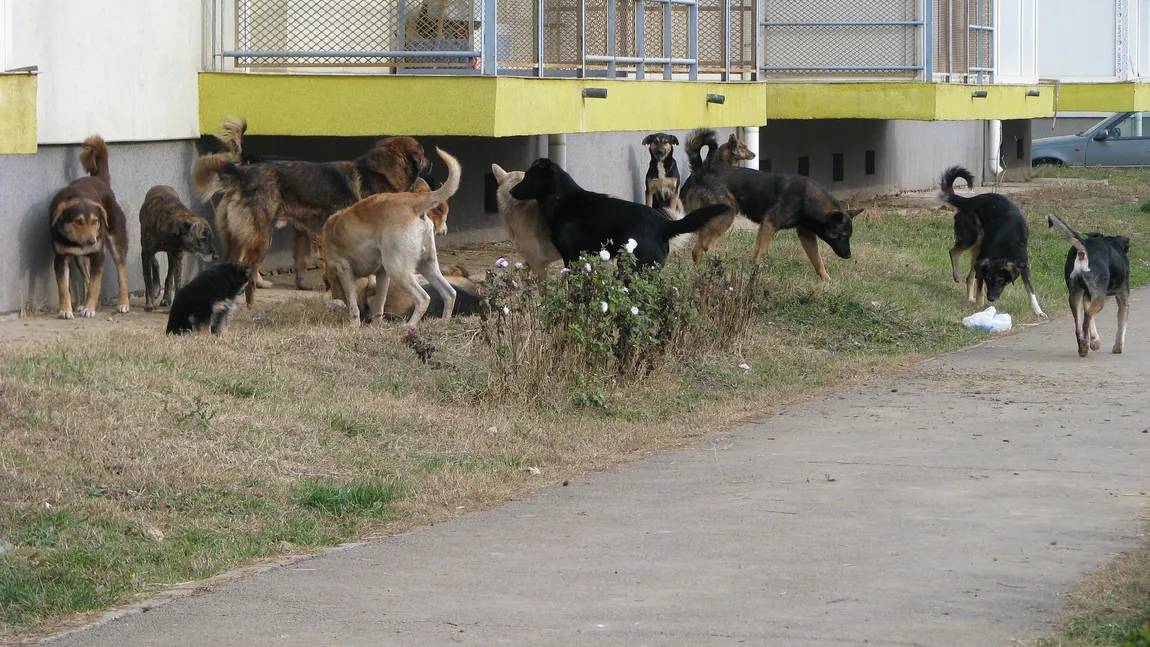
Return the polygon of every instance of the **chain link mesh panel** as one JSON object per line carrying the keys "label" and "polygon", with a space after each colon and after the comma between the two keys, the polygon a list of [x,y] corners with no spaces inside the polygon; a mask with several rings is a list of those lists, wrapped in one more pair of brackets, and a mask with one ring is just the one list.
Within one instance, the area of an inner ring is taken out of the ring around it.
{"label": "chain link mesh panel", "polygon": [[826,68],[847,68],[832,71],[836,75],[873,75],[916,74],[912,71],[900,69],[919,65],[918,27],[913,25],[812,25],[808,23],[833,23],[852,22],[875,23],[915,21],[921,19],[917,14],[918,0],[872,0],[868,2],[828,2],[824,0],[766,0],[763,38],[764,66],[771,68],[767,74],[808,74],[827,73]]}
{"label": "chain link mesh panel", "polygon": [[[933,0],[934,73],[951,74],[951,79],[957,81],[965,77],[969,80],[977,80],[977,72],[969,69],[973,67],[993,68],[993,33],[985,30],[972,29],[971,25],[993,27],[990,0]],[[991,80],[984,73],[984,80]]]}
{"label": "chain link mesh panel", "polygon": [[236,48],[240,51],[263,52],[322,52],[334,54],[329,56],[236,57],[236,66],[246,68],[269,67],[354,67],[358,66],[404,68],[474,68],[478,62],[473,59],[437,57],[353,56],[333,55],[342,52],[396,52],[478,51],[480,4],[475,0],[256,0],[237,0],[235,4]]}

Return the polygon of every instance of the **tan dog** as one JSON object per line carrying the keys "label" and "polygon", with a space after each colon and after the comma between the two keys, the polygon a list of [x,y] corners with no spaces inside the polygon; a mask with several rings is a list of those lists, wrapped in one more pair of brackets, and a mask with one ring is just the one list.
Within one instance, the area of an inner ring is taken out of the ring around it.
{"label": "tan dog", "polygon": [[83,141],[79,157],[82,167],[88,175],[74,181],[57,192],[50,205],[49,211],[51,236],[55,254],[54,268],[58,286],[59,318],[74,319],[69,281],[69,262],[73,260],[83,275],[85,287],[85,303],[80,312],[80,317],[94,317],[99,298],[106,252],[110,251],[118,272],[118,313],[129,312],[128,281],[126,271],[126,256],[128,249],[126,219],[110,186],[109,153],[105,140],[99,136],[92,136]]}
{"label": "tan dog", "polygon": [[496,164],[492,164],[492,170],[498,184],[497,200],[501,217],[517,250],[525,257],[528,267],[541,279],[546,277],[548,264],[562,259],[552,240],[550,229],[540,215],[538,204],[535,200],[519,200],[511,196],[510,192],[524,177],[524,171],[506,171]]}
{"label": "tan dog", "polygon": [[[323,244],[329,281],[340,283],[342,295],[356,294],[355,279],[375,275],[378,286],[376,299],[372,306],[372,319],[383,317],[387,294],[392,281],[409,294],[416,305],[406,325],[416,327],[432,300],[416,279],[417,272],[429,280],[444,299],[444,318],[450,318],[456,298],[455,289],[440,273],[434,237],[437,231],[446,231],[446,218],[435,224],[427,213],[440,203],[447,201],[459,188],[461,167],[454,157],[437,148],[449,171],[447,181],[438,190],[422,193],[380,193],[363,199],[328,219],[323,228]],[[358,324],[361,316],[357,299],[347,299],[349,322]]]}
{"label": "tan dog", "polygon": [[[479,289],[477,284],[470,279],[470,274],[467,268],[461,265],[453,265],[448,267],[441,267],[441,273],[456,290],[457,298],[453,311],[453,316],[477,314],[479,307]],[[392,283],[389,287],[384,310],[384,317],[396,319],[407,319],[413,314],[416,304],[407,292]],[[372,277],[356,279],[357,296],[361,312],[361,320],[369,313],[371,300],[375,297],[377,285]],[[437,293],[428,295],[433,299],[424,317],[443,317],[442,300],[436,301]],[[343,307],[347,306],[338,280],[332,290],[333,297]],[[426,292],[434,287],[421,276],[417,278]]]}

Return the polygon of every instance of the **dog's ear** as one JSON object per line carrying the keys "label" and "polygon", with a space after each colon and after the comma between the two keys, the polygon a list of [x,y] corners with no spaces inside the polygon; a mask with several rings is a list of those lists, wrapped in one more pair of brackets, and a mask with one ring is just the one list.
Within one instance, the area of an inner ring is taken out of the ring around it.
{"label": "dog's ear", "polygon": [[493,163],[491,166],[493,174],[498,183],[502,183],[507,177],[508,173],[497,164]]}
{"label": "dog's ear", "polygon": [[1130,239],[1125,236],[1114,236],[1123,252],[1128,253],[1130,245]]}
{"label": "dog's ear", "polygon": [[735,134],[730,134],[729,136],[728,143],[732,146],[737,147],[739,143],[737,138]]}
{"label": "dog's ear", "polygon": [[679,141],[675,135],[670,135],[670,141],[672,145],[679,145]]}
{"label": "dog's ear", "polygon": [[828,213],[828,225],[835,227],[841,226],[847,222],[847,217],[845,213],[841,211],[836,211]]}
{"label": "dog's ear", "polygon": [[860,214],[866,210],[863,208],[857,208],[855,209],[848,209],[846,213],[852,218],[856,217]]}
{"label": "dog's ear", "polygon": [[652,134],[648,134],[642,141],[642,145],[646,146],[650,144],[654,141],[654,135]]}
{"label": "dog's ear", "polygon": [[96,203],[96,207],[98,211],[100,224],[102,229],[108,229],[108,215],[106,210],[102,204]]}

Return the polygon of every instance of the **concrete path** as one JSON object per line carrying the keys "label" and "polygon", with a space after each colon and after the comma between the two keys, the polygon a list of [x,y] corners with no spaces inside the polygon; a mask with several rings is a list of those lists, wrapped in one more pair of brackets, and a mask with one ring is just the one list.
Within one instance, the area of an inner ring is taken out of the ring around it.
{"label": "concrete path", "polygon": [[682,451],[664,453],[623,470],[546,489],[534,499],[296,564],[53,641],[52,646],[369,646],[506,645],[557,646],[866,645],[995,646],[1043,636],[1060,609],[1060,593],[1117,552],[1135,547],[1150,488],[1150,404],[1145,387],[1150,380],[1149,292],[1137,292],[1124,356],[1111,355],[1115,310],[1112,302],[1103,313],[1104,352],[1078,359],[1070,320],[1061,320],[918,366],[908,374],[790,407],[777,417]]}

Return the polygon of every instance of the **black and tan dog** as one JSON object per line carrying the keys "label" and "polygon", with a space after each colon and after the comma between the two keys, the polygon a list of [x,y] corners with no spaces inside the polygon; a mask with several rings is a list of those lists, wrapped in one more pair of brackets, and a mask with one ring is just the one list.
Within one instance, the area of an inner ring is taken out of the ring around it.
{"label": "black and tan dog", "polygon": [[[296,240],[295,259],[297,287],[308,287],[300,284],[310,253],[311,237],[321,235],[324,223],[333,214],[365,197],[381,193],[407,192],[413,189],[418,178],[430,173],[431,165],[418,141],[409,137],[394,137],[378,141],[373,148],[355,160],[331,162],[271,161],[245,165],[237,162],[237,150],[200,157],[193,169],[193,185],[205,201],[221,191],[225,226],[219,226],[221,245],[229,259],[242,261],[250,265],[255,278],[270,247],[272,225],[288,223],[308,234]],[[249,306],[254,304],[254,281],[247,287],[246,300]]]}
{"label": "black and tan dog", "polygon": [[170,305],[174,293],[182,287],[184,256],[188,253],[198,256],[205,262],[213,262],[218,258],[213,245],[214,238],[211,227],[207,220],[191,212],[181,201],[176,191],[172,187],[160,185],[149,189],[139,213],[141,233],[142,265],[145,287],[145,311],[151,311],[154,307],[154,302],[160,291],[158,252],[167,253],[168,269],[159,306],[166,307]]}
{"label": "black and tan dog", "polygon": [[169,315],[167,326],[167,335],[209,331],[216,336],[222,334],[226,328],[228,318],[236,306],[236,301],[250,281],[251,271],[247,265],[236,261],[224,261],[202,271],[186,285],[176,293]]}
{"label": "black and tan dog", "polygon": [[1123,352],[1128,315],[1130,265],[1128,256],[1130,240],[1124,236],[1109,236],[1094,232],[1081,235],[1073,230],[1055,215],[1048,215],[1048,225],[1057,228],[1072,245],[1067,254],[1064,270],[1064,276],[1069,294],[1069,303],[1075,322],[1076,337],[1079,356],[1086,357],[1090,350],[1099,350],[1101,345],[1095,319],[1097,314],[1101,311],[1108,296],[1114,296],[1118,307],[1117,323],[1118,327],[1112,353],[1119,354]]}
{"label": "black and tan dog", "polygon": [[[729,205],[733,210],[724,216],[716,218],[700,230],[692,255],[696,263],[700,261],[704,252],[712,249],[717,241],[733,222],[735,213],[741,214],[759,225],[753,256],[755,263],[766,253],[775,234],[783,229],[795,229],[804,250],[820,278],[830,280],[816,241],[822,238],[840,258],[851,259],[850,241],[853,231],[853,217],[861,213],[863,209],[847,209],[823,187],[805,176],[777,174],[735,166],[725,166],[712,163],[719,147],[713,130],[703,129],[693,133],[686,146],[691,166],[690,186],[685,186],[684,202],[687,209],[697,209],[705,205],[720,204]],[[711,148],[705,162],[699,153],[706,146]]]}
{"label": "black and tan dog", "polygon": [[51,237],[55,254],[54,267],[58,288],[60,318],[74,319],[69,279],[69,262],[73,260],[83,276],[85,302],[80,311],[80,317],[94,317],[99,298],[106,252],[110,251],[118,273],[118,313],[129,312],[129,299],[126,260],[128,245],[126,219],[110,186],[109,153],[106,142],[100,136],[91,136],[83,142],[80,154],[81,166],[88,175],[74,181],[59,191],[51,202],[49,210]]}
{"label": "black and tan dog", "polygon": [[551,232],[553,242],[566,264],[574,263],[583,253],[595,253],[605,248],[614,255],[632,239],[638,244],[633,252],[640,266],[663,265],[668,255],[670,242],[674,237],[696,231],[714,219],[730,213],[727,205],[716,205],[700,208],[677,220],[668,218],[663,211],[625,200],[585,190],[567,173],[549,159],[542,158],[535,161],[524,174],[523,179],[509,191],[510,196],[518,200],[536,200],[543,218]]}
{"label": "black and tan dog", "polygon": [[954,218],[955,243],[950,252],[953,278],[956,283],[961,282],[959,256],[969,249],[971,260],[971,268],[966,278],[968,299],[972,303],[980,303],[984,288],[987,301],[994,302],[1000,297],[1006,285],[1011,284],[1021,275],[1033,314],[1047,319],[1037,300],[1030,274],[1028,247],[1028,224],[1018,207],[1005,196],[998,194],[981,194],[970,197],[959,196],[954,191],[953,182],[961,177],[972,188],[974,176],[964,167],[956,166],[945,170],[940,181],[940,198],[957,209]]}
{"label": "black and tan dog", "polygon": [[680,182],[680,176],[677,164],[674,158],[674,146],[680,144],[676,136],[664,133],[654,133],[646,136],[641,144],[647,146],[650,156],[650,161],[645,180],[646,187],[645,198],[646,206],[657,208],[669,208],[675,211],[682,211],[682,207],[678,194]]}

